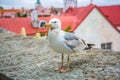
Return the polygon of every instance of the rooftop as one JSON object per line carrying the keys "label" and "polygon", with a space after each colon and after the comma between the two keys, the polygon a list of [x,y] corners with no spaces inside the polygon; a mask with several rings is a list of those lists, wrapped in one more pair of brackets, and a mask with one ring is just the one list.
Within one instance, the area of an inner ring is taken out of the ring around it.
{"label": "rooftop", "polygon": [[[70,24],[72,27],[70,31],[72,32],[77,28],[80,23],[81,25],[82,20],[83,22],[84,20],[87,16],[92,10],[92,9],[97,8],[106,19],[107,20],[109,21],[118,32],[120,32],[120,29],[117,27],[120,26],[120,15],[119,17],[120,11],[120,5],[110,6],[97,6],[93,4],[90,4],[90,5],[83,7],[74,8],[70,8],[64,13],[60,16],[55,16],[45,17],[41,17],[40,16],[39,21],[42,20],[46,20],[48,22],[50,19],[55,17],[60,19],[62,23],[62,28],[63,30],[67,28]],[[37,29],[33,28],[31,21],[31,18],[0,18],[0,27],[9,30],[18,34],[20,34],[21,28],[24,27],[25,27],[26,31],[26,32],[29,36],[29,34],[33,34],[37,31],[34,31]],[[44,33],[47,32],[47,29],[43,28],[40,28],[39,31],[40,32]]]}

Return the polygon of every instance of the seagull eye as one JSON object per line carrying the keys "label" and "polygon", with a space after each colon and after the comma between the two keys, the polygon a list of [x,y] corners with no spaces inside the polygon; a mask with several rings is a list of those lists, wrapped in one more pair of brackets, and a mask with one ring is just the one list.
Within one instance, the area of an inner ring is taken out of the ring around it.
{"label": "seagull eye", "polygon": [[57,21],[53,22],[56,23],[56,22]]}

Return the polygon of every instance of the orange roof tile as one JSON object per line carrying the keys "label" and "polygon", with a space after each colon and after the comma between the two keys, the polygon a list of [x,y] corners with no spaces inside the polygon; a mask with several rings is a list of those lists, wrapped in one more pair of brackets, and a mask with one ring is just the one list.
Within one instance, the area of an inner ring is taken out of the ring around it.
{"label": "orange roof tile", "polygon": [[16,12],[21,12],[21,10],[19,9],[3,9],[5,10],[0,10],[0,13],[5,13]]}
{"label": "orange roof tile", "polygon": [[[0,27],[15,33],[18,34],[20,34],[22,26],[23,27],[26,29],[26,34],[28,35],[33,34],[37,31],[35,31],[36,29],[32,27],[31,19],[29,18],[0,18]],[[40,32],[46,32],[48,31],[44,28],[42,28],[37,30]]]}
{"label": "orange roof tile", "polygon": [[113,26],[119,33],[120,31],[120,29],[119,29],[116,27],[120,26],[120,5],[115,5],[113,6],[99,6],[98,9],[102,12],[100,13],[104,13],[103,14]]}

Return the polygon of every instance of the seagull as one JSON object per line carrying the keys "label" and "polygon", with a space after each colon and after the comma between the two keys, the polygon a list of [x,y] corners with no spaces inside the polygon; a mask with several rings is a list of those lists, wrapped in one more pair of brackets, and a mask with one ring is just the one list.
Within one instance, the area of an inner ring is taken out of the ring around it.
{"label": "seagull", "polygon": [[[48,40],[50,48],[52,48],[55,52],[60,53],[62,54],[61,59],[61,67],[56,68],[54,69],[60,72],[66,72],[70,71],[70,66],[69,68],[70,64],[69,66],[70,62],[70,54],[74,53],[78,52],[77,53],[83,50],[88,49],[88,46],[84,40],[79,37],[75,34],[74,33],[66,32],[62,30],[61,29],[61,21],[57,18],[53,18],[48,22],[50,23],[46,24],[46,27],[49,27],[48,38]],[[64,58],[64,54],[67,54],[68,55],[67,60],[67,68],[64,68],[63,64],[64,60],[63,62]]]}

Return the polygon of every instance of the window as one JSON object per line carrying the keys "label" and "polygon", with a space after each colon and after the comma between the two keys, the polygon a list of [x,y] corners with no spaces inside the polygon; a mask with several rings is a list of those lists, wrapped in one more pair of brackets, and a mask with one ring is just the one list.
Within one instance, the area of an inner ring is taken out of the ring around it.
{"label": "window", "polygon": [[118,26],[117,29],[120,30],[120,26]]}
{"label": "window", "polygon": [[104,49],[105,49],[105,44],[101,44],[101,48]]}
{"label": "window", "polygon": [[102,49],[106,49],[111,50],[112,48],[112,43],[102,43],[101,46]]}
{"label": "window", "polygon": [[45,11],[44,10],[40,11],[44,13]]}
{"label": "window", "polygon": [[39,23],[39,28],[41,28],[45,27],[46,21],[45,20],[41,20]]}

